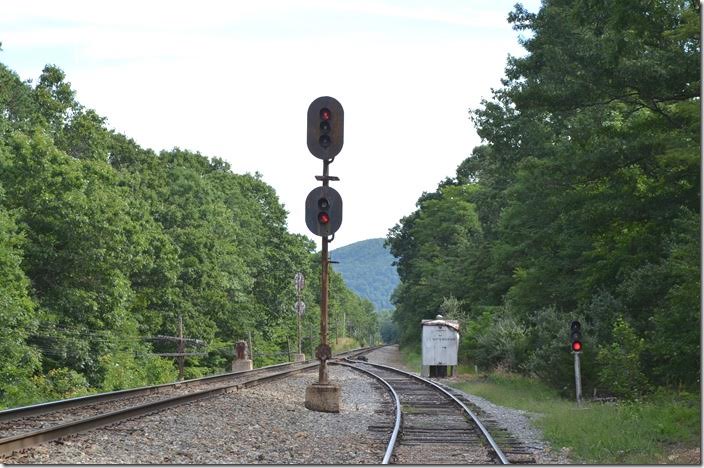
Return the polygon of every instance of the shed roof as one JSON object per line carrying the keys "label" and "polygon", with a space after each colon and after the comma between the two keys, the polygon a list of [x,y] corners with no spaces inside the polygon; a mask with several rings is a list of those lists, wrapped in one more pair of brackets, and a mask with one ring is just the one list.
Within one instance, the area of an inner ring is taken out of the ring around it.
{"label": "shed roof", "polygon": [[430,320],[422,320],[421,322],[422,326],[447,326],[455,330],[455,331],[459,332],[460,328],[459,321],[454,320],[438,319],[434,319]]}

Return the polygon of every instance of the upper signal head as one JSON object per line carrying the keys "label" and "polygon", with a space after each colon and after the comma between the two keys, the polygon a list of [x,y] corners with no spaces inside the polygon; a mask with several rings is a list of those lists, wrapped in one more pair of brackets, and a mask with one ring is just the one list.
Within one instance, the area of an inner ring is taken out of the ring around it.
{"label": "upper signal head", "polygon": [[310,104],[307,115],[307,145],[311,153],[316,157],[325,160],[332,160],[341,150],[343,145],[344,113],[342,106],[335,98],[324,96],[316,99]]}

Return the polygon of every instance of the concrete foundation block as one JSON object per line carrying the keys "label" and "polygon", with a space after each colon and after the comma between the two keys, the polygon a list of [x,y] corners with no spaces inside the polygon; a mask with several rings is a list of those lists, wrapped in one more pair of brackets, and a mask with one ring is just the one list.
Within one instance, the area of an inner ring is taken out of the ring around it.
{"label": "concrete foundation block", "polygon": [[310,410],[320,412],[339,413],[341,404],[341,386],[332,383],[322,384],[315,383],[308,386],[305,393],[305,407]]}
{"label": "concrete foundation block", "polygon": [[305,361],[305,354],[301,353],[294,353],[293,356],[293,362],[301,362]]}
{"label": "concrete foundation block", "polygon": [[241,360],[236,360],[232,362],[231,371],[235,372],[252,370],[253,368],[253,361],[249,359],[243,359]]}

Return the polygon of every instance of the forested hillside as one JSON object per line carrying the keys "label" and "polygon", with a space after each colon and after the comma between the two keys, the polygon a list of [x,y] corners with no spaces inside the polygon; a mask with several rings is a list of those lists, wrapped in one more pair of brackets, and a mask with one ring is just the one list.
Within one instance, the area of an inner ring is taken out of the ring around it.
{"label": "forested hillside", "polygon": [[[178,336],[180,315],[186,337],[205,341],[205,346],[187,348],[205,355],[186,358],[186,378],[225,369],[230,363],[234,341],[252,335],[257,366],[286,358],[285,353],[296,335],[294,275],[299,270],[306,275],[304,330],[313,332],[313,342],[303,341],[306,354],[317,344],[320,259],[310,239],[287,232],[286,213],[275,192],[259,175],[233,174],[225,161],[178,149],[156,153],[107,128],[105,118],[75,101],[75,93],[58,66],[46,66],[37,82],[22,82],[14,72],[0,63],[0,324],[0,407],[172,380],[177,376],[173,360],[157,354],[176,352],[175,342],[153,339],[160,335]],[[379,332],[372,304],[349,291],[338,274],[331,273],[331,322],[345,310],[346,331],[363,343]]]}
{"label": "forested hillside", "polygon": [[391,295],[399,282],[399,278],[393,263],[394,259],[385,247],[383,238],[365,240],[332,250],[330,254],[332,259],[341,263],[333,264],[334,270],[341,274],[349,288],[361,297],[365,298],[372,302],[378,311],[392,308]]}
{"label": "forested hillside", "polygon": [[518,6],[508,17],[514,28],[525,33],[526,56],[509,58],[503,83],[470,117],[483,141],[434,192],[421,195],[416,211],[403,218],[386,239],[395,257],[402,282],[395,295],[395,319],[401,328],[403,344],[419,342],[418,320],[443,312],[463,320],[462,355],[485,368],[499,367],[535,375],[573,394],[573,358],[569,351],[569,323],[581,320],[583,337],[582,370],[585,395],[594,390],[632,398],[658,386],[700,386],[700,3],[680,0],[645,2],[635,0],[574,2],[546,0],[537,14]]}

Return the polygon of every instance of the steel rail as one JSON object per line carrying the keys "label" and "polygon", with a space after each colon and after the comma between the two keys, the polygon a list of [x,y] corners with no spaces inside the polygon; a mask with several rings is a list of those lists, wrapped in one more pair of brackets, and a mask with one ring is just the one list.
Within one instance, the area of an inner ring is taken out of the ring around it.
{"label": "steel rail", "polygon": [[482,434],[498,457],[502,464],[510,464],[510,463],[486,428],[475,414],[463,403],[453,395],[443,388],[435,383],[419,376],[399,369],[384,365],[362,361],[355,361],[347,358],[348,361],[372,366],[396,372],[411,377],[435,388],[439,391],[447,396],[465,411],[479,428]]}
{"label": "steel rail", "polygon": [[31,432],[0,439],[0,454],[9,454],[16,450],[33,446],[45,442],[110,424],[163,409],[211,397],[249,387],[262,382],[284,377],[313,368],[318,364],[310,363],[303,366],[269,375],[255,378],[242,382],[227,384],[213,388],[176,396],[114,411],[74,421]]}
{"label": "steel rail", "polygon": [[[255,373],[300,364],[309,364],[315,361],[310,359],[299,363],[290,362],[275,364],[246,371],[239,371],[229,372],[175,382],[100,393],[61,400],[52,401],[12,408],[0,411],[0,422],[44,414],[59,410],[85,406],[92,404],[101,403],[128,397],[134,397],[156,393],[162,390],[172,388],[187,387],[192,385],[212,382],[220,380],[227,380],[242,376],[248,373]],[[353,350],[336,354],[341,358],[347,354],[363,353],[377,348],[371,347]]]}
{"label": "steel rail", "polygon": [[[212,388],[167,398],[101,414],[30,432],[0,439],[0,454],[9,454],[16,450],[30,447],[35,445],[96,428],[163,409],[211,397],[245,388],[315,368],[318,364],[309,360],[302,363],[292,363],[280,364],[257,369],[257,370],[272,369],[286,365],[293,367],[291,364],[298,365],[291,369],[278,372],[274,374],[255,377],[248,380],[235,382]],[[362,354],[370,350],[365,348],[338,354],[337,356]],[[97,402],[110,401],[116,398],[115,394],[123,394],[128,391],[121,392],[110,392],[110,398],[103,400],[93,399]],[[251,373],[251,371],[242,371],[226,375]],[[144,387],[136,390],[150,389]],[[227,374],[220,374],[216,377],[220,377]],[[200,379],[191,379],[195,381]],[[93,395],[99,396],[104,394]]]}
{"label": "steel rail", "polygon": [[294,363],[282,363],[246,371],[238,371],[213,375],[169,383],[101,393],[66,399],[46,402],[8,409],[0,411],[0,422],[16,419],[22,417],[34,416],[47,413],[61,409],[66,409],[110,401],[123,398],[155,393],[168,388],[186,387],[195,384],[206,383],[211,381],[224,380],[240,376],[249,372],[275,369],[293,364]]}
{"label": "steel rail", "polygon": [[365,369],[346,363],[337,361],[339,362],[331,362],[331,364],[343,365],[364,373],[373,377],[385,385],[393,397],[395,406],[395,421],[394,428],[390,437],[385,454],[381,463],[382,464],[389,464],[397,439],[400,430],[401,418],[401,404],[397,393],[389,383],[381,377]]}

